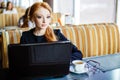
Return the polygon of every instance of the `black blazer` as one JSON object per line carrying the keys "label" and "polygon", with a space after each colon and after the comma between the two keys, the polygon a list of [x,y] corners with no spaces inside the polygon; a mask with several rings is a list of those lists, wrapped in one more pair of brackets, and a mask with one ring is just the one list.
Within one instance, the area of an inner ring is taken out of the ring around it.
{"label": "black blazer", "polygon": [[[33,31],[36,29],[34,28],[28,31],[23,32],[21,37],[20,42],[22,44],[36,43],[40,43],[47,42],[47,41],[44,35],[42,36],[35,36],[33,33]],[[71,43],[72,45],[72,52],[71,61],[74,60],[79,59],[77,60],[81,60],[83,56],[80,50],[78,50],[76,46]],[[67,41],[68,39],[61,33],[59,29],[55,29],[57,30],[54,30],[54,32],[58,38],[58,41]]]}

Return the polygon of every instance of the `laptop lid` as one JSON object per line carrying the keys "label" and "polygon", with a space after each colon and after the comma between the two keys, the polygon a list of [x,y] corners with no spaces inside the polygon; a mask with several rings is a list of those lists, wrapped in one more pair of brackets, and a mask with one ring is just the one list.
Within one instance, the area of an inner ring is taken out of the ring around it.
{"label": "laptop lid", "polygon": [[60,76],[65,75],[69,73],[69,69],[71,53],[72,52],[71,43],[68,41],[59,41],[57,42],[43,43],[27,44],[11,44],[8,46],[9,64],[9,68],[11,72],[11,73],[23,76],[34,76],[45,77],[49,77]]}

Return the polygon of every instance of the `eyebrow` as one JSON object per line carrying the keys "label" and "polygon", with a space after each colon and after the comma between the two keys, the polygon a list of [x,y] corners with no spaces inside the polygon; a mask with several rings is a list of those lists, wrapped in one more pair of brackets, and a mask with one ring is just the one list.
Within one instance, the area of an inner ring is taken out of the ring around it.
{"label": "eyebrow", "polygon": [[[43,15],[41,14],[35,14],[38,15]],[[52,14],[48,14],[46,15],[50,15]]]}

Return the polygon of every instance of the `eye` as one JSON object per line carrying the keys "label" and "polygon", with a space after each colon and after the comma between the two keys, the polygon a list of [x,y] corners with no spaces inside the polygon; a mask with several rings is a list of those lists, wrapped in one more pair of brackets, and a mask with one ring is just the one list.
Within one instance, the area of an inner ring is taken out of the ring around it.
{"label": "eye", "polygon": [[51,16],[47,16],[47,18],[51,18]]}
{"label": "eye", "polygon": [[40,16],[35,16],[38,18],[43,18]]}

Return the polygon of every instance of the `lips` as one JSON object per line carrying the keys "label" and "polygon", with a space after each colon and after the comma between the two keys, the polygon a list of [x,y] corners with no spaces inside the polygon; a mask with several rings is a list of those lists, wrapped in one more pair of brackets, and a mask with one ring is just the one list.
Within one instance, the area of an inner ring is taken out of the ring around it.
{"label": "lips", "polygon": [[42,27],[46,27],[48,25],[46,24],[42,24]]}

